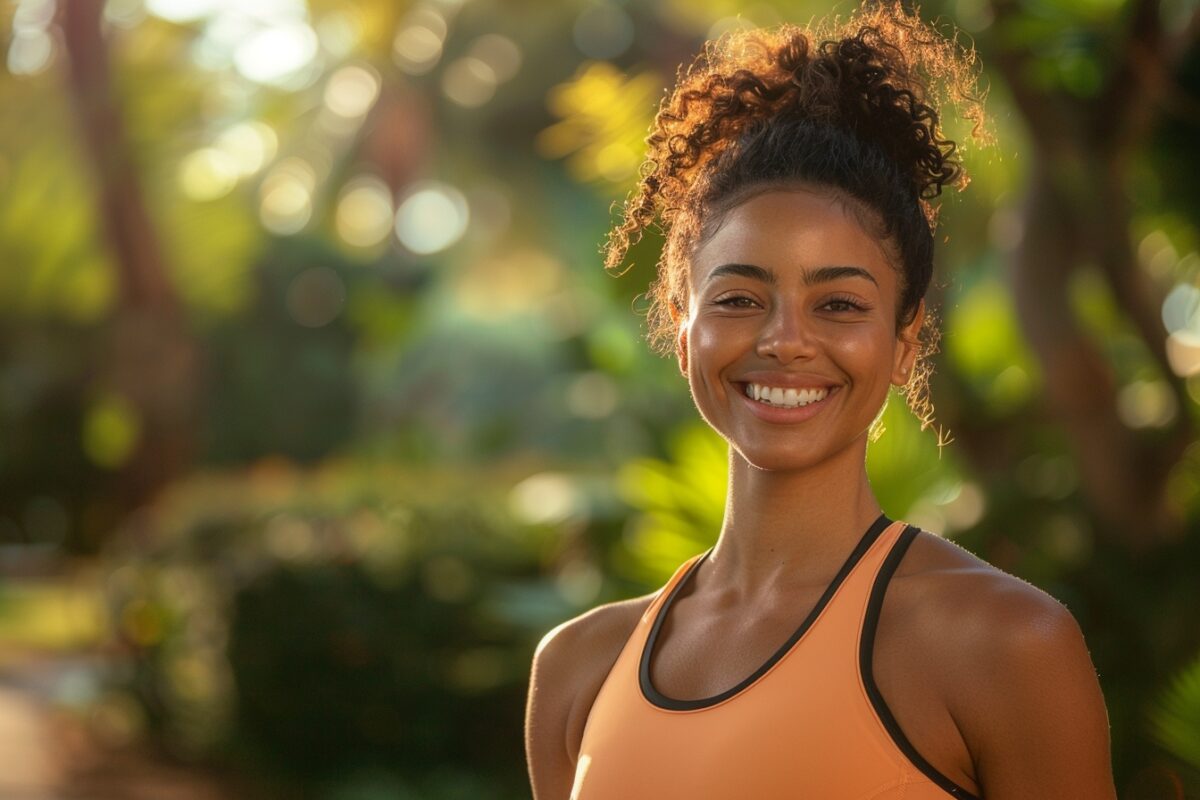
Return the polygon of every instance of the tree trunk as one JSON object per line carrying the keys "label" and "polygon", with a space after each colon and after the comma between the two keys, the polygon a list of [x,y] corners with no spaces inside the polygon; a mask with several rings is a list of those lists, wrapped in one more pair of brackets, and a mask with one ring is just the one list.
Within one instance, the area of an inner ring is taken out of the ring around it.
{"label": "tree trunk", "polygon": [[192,463],[202,353],[187,326],[186,311],[170,280],[125,138],[122,121],[110,78],[107,44],[100,29],[104,0],[73,0],[58,5],[68,60],[66,75],[69,93],[76,112],[84,155],[91,169],[100,220],[117,272],[118,291],[115,306],[98,342],[97,387],[118,394],[134,411],[138,428],[138,440],[128,458],[116,468],[114,509],[119,515],[137,509]]}
{"label": "tree trunk", "polygon": [[[1182,379],[1169,369],[1158,311],[1162,299],[1138,265],[1130,237],[1131,211],[1125,190],[1128,158],[1146,137],[1168,91],[1173,66],[1198,32],[1195,18],[1172,38],[1161,29],[1156,0],[1137,0],[1131,5],[1123,61],[1114,66],[1101,92],[1089,99],[1035,86],[1029,79],[1029,53],[1018,50],[1008,24],[1021,13],[1015,0],[996,0],[994,24],[975,40],[985,63],[1000,69],[1030,130],[1029,189],[1021,208],[1022,235],[1010,255],[1019,322],[1042,368],[1048,411],[1059,420],[1074,452],[1084,492],[1103,532],[1138,550],[1178,534],[1182,524],[1167,502],[1166,479],[1195,433],[1187,408],[1189,401]],[[1130,430],[1118,412],[1116,375],[1104,354],[1075,318],[1070,301],[1071,279],[1090,266],[1098,267],[1111,289],[1115,302],[1142,340],[1178,403],[1176,416],[1165,431]]]}

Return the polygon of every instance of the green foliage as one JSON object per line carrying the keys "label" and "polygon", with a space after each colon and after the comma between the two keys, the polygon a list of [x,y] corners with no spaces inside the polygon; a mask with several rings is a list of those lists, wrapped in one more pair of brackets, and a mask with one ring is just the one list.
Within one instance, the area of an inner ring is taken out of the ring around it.
{"label": "green foliage", "polygon": [[74,138],[75,124],[66,96],[48,89],[49,75],[23,81],[0,77],[6,116],[0,118],[0,134],[5,138],[0,157],[0,245],[4,263],[0,270],[0,315],[21,319],[47,318],[84,325],[97,322],[111,306],[116,286],[112,257],[102,248],[98,214],[86,160]]}
{"label": "green foliage", "polygon": [[362,775],[362,793],[381,783],[444,797],[520,797],[524,776],[520,725],[529,661],[543,621],[521,618],[519,606],[503,602],[517,587],[536,588],[543,540],[526,532],[500,512],[495,490],[476,480],[468,494],[453,479],[364,465],[332,464],[307,475],[267,463],[248,473],[205,476],[179,487],[149,516],[106,552],[115,567],[108,585],[114,640],[127,666],[116,689],[135,696],[149,731],[164,744],[190,758],[223,760],[289,782],[330,786],[331,797],[358,796],[339,776]]}
{"label": "green foliage", "polygon": [[947,314],[943,347],[954,368],[979,394],[989,410],[1000,415],[1011,413],[1028,401],[1037,391],[1041,382],[1037,366],[1018,329],[1011,295],[998,279],[989,277],[980,280],[966,288]]}
{"label": "green foliage", "polygon": [[313,275],[327,276],[329,284],[315,300],[336,309],[343,301],[334,295],[358,284],[373,285],[372,277],[357,272],[328,249],[305,241],[277,246],[271,259],[255,269],[252,302],[243,314],[216,320],[210,328],[205,440],[207,461],[211,463],[245,462],[264,455],[279,455],[309,462],[335,451],[350,438],[356,422],[359,389],[350,372],[357,334],[344,313],[319,326],[301,324],[304,304],[314,302],[313,291],[305,298],[300,292]]}
{"label": "green foliage", "polygon": [[641,513],[613,555],[616,567],[626,575],[651,585],[659,585],[677,569],[680,563],[715,541],[723,523],[728,463],[727,444],[705,423],[692,423],[675,431],[668,445],[669,460],[640,458],[623,465],[616,478],[619,496]]}
{"label": "green foliage", "polygon": [[[880,439],[868,446],[866,467],[872,488],[881,505],[893,518],[900,519],[922,506],[939,506],[954,496],[954,489],[963,483],[963,472],[954,443],[938,448],[938,431],[934,428],[922,429],[900,394],[893,388],[889,393],[881,421],[883,429]],[[926,521],[918,518],[910,521],[920,525]],[[952,533],[941,529],[942,525],[936,525],[938,533]]]}
{"label": "green foliage", "polygon": [[1197,659],[1174,677],[1167,688],[1162,691],[1151,714],[1151,721],[1155,738],[1167,751],[1195,769],[1200,770],[1200,659]]}

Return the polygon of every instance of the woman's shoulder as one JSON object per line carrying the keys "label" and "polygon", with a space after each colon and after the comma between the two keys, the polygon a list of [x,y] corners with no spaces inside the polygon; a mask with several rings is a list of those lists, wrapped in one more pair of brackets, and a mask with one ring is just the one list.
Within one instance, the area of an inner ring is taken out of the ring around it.
{"label": "woman's shoulder", "polygon": [[1046,676],[1037,668],[1043,659],[1068,657],[1089,659],[1078,624],[1065,605],[1045,591],[984,561],[955,543],[924,530],[914,540],[888,586],[884,609],[893,630],[902,629],[905,640],[918,642],[950,689],[957,685],[972,687],[968,695],[978,699],[980,682],[990,680],[1013,690],[1017,681],[1043,681]]}
{"label": "woman's shoulder", "polygon": [[1019,651],[1072,638],[1078,634],[1078,625],[1065,605],[1045,591],[1027,581],[997,568],[953,542],[928,531],[922,531],[914,540],[891,581],[888,591],[906,609],[905,617],[916,620],[934,636],[930,644],[960,652],[964,656],[994,656],[1003,651],[1015,655]]}
{"label": "woman's shoulder", "polygon": [[[924,530],[915,538],[888,587],[883,611],[892,642],[903,640],[906,650],[922,663],[909,665],[933,682],[969,748],[980,773],[1003,776],[998,783],[1017,787],[1036,774],[1060,776],[1065,771],[1085,776],[1096,797],[1110,796],[1103,784],[1108,755],[1108,722],[1096,672],[1078,622],[1066,606],[1047,592],[984,561],[953,542]],[[1001,766],[1005,764],[1027,764],[1025,772]],[[1047,763],[1052,753],[1062,764]]]}
{"label": "woman's shoulder", "polygon": [[534,653],[527,700],[525,727],[527,761],[535,797],[562,797],[569,793],[587,716],[604,681],[641,616],[657,594],[651,594],[602,604],[557,625],[543,636]]}
{"label": "woman's shoulder", "polygon": [[659,588],[639,596],[600,604],[556,626],[544,635],[537,648],[535,658],[545,653],[555,662],[584,659],[605,662],[604,671],[605,676],[642,616],[657,597],[681,576],[685,567],[701,555],[697,554],[680,564],[674,575]]}
{"label": "woman's shoulder", "polygon": [[593,659],[610,654],[614,660],[645,610],[657,595],[656,591],[637,597],[604,603],[588,610],[557,625],[543,636],[535,652],[535,657],[547,657],[556,662],[579,659]]}

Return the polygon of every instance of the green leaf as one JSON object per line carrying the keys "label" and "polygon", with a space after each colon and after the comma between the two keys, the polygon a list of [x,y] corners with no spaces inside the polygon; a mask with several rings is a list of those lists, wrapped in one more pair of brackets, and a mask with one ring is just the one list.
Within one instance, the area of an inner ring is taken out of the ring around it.
{"label": "green leaf", "polygon": [[1168,752],[1194,767],[1200,768],[1200,659],[1199,657],[1173,679],[1165,691],[1161,693],[1150,715],[1153,736]]}

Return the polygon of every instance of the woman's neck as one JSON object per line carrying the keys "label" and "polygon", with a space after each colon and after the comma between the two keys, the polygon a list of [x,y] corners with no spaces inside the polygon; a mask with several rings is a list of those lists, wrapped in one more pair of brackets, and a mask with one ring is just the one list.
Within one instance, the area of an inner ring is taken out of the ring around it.
{"label": "woman's neck", "polygon": [[793,586],[827,584],[873,521],[882,512],[870,486],[865,469],[865,449],[848,448],[840,455],[803,471],[790,472],[768,471],[752,466],[734,450],[730,449],[730,474],[724,521],[719,539],[707,561],[707,582],[733,598],[754,599]]}

